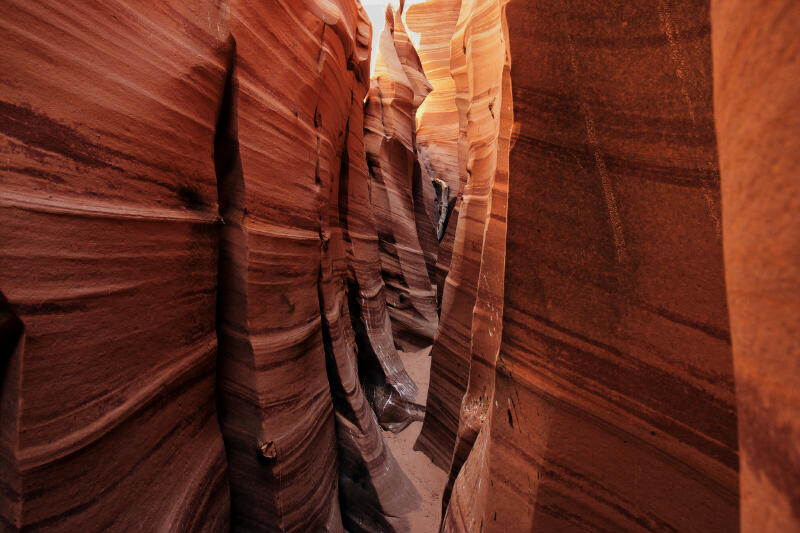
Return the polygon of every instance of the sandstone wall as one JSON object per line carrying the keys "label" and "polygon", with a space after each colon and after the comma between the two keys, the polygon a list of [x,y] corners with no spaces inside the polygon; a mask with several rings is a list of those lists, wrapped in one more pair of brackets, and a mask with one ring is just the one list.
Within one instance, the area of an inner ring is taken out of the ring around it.
{"label": "sandstone wall", "polygon": [[371,27],[359,2],[206,2],[202,3],[125,1],[106,6],[15,3],[3,25],[3,63],[14,76],[2,79],[4,168],[0,197],[0,271],[3,365],[0,405],[0,531],[340,531],[405,530],[403,516],[419,499],[385,446],[363,387],[389,395],[416,391],[394,351],[378,266],[378,245],[370,212],[363,138],[363,101],[368,86]]}
{"label": "sandstone wall", "polygon": [[[507,57],[502,19],[503,1],[487,0],[483,1],[462,1],[451,44],[451,74],[455,84],[455,100],[459,116],[459,156],[460,172],[466,175],[457,219],[450,221],[455,225],[453,250],[443,291],[440,324],[431,354],[431,378],[424,425],[416,446],[429,455],[437,466],[446,469],[450,467],[459,421],[459,412],[470,375],[473,324],[483,338],[491,332],[496,336],[476,347],[479,359],[493,366],[502,308],[502,277],[505,241],[505,207],[503,198],[506,194],[508,142],[511,124],[510,100]],[[482,409],[474,405],[482,393],[483,385],[477,377],[467,409],[480,419]],[[473,438],[465,436],[468,440],[460,445],[455,465],[456,472]],[[482,303],[475,312],[479,285],[482,289]],[[488,229],[490,219],[494,227]]]}
{"label": "sandstone wall", "polygon": [[710,82],[712,78],[708,2],[613,3],[555,2],[533,4],[513,1],[507,7],[516,140],[511,152],[502,340],[490,413],[460,474],[444,522],[443,531],[563,531],[586,530],[639,531],[735,531],[738,527],[738,463],[732,359],[722,260],[719,185]]}
{"label": "sandstone wall", "polygon": [[[435,262],[435,241],[431,242],[430,228],[420,224],[428,217],[418,215],[416,208],[423,195],[414,195],[415,174],[419,172],[415,144],[415,117],[417,109],[431,89],[425,77],[418,57],[405,31],[400,11],[387,7],[386,26],[381,35],[375,70],[366,103],[365,138],[368,163],[372,180],[370,195],[378,231],[383,278],[387,289],[387,302],[396,341],[408,350],[421,349],[432,342],[438,319],[435,287],[431,283],[430,270]],[[419,185],[432,188],[432,184],[419,181]]]}
{"label": "sandstone wall", "polygon": [[133,1],[117,3],[5,2],[0,57],[3,65],[1,139],[3,165],[0,195],[0,289],[25,329],[5,364],[0,403],[0,531],[222,531],[227,529],[229,498],[225,456],[215,408],[215,319],[218,243],[217,182],[214,167],[215,128],[231,52],[228,8],[219,2]]}
{"label": "sandstone wall", "polygon": [[800,388],[800,225],[796,219],[800,209],[800,179],[798,175],[800,116],[798,109],[800,78],[800,45],[796,30],[800,24],[800,6],[796,2],[778,1],[761,3],[712,1],[715,112],[722,178],[723,231],[728,301],[730,308],[739,425],[742,533],[766,531],[800,532]]}

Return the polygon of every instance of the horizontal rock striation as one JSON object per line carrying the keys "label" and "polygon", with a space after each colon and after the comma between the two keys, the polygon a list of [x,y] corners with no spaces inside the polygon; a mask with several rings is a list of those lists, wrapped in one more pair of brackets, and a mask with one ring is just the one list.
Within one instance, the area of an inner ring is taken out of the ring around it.
{"label": "horizontal rock striation", "polygon": [[[0,168],[0,532],[411,532],[423,492],[404,473],[381,435],[425,418],[416,446],[450,475],[443,496],[442,532],[800,532],[799,423],[800,183],[797,179],[800,6],[788,0],[659,0],[648,2],[429,0],[387,9],[374,76],[370,79],[371,25],[359,0],[25,2],[9,0],[0,27]],[[429,395],[424,410],[400,355],[422,356],[428,348],[432,356]]]}
{"label": "horizontal rock striation", "polygon": [[[425,196],[414,192],[415,174],[419,172],[415,146],[415,112],[431,88],[424,75],[417,55],[406,34],[401,17],[402,11],[389,8],[386,13],[386,27],[381,35],[375,71],[366,102],[365,143],[371,178],[371,200],[381,248],[381,262],[395,341],[407,349],[419,350],[432,342],[438,320],[435,288],[430,277],[430,270],[435,262],[436,241],[431,233],[432,228],[417,224],[427,219],[424,209],[419,213],[414,204]],[[424,183],[421,176],[416,180],[419,186],[433,187],[431,183]]]}
{"label": "horizontal rock striation", "polygon": [[5,158],[0,196],[0,221],[6,231],[0,244],[1,339],[0,440],[0,531],[343,531],[407,529],[402,517],[419,499],[387,449],[365,393],[413,399],[416,390],[395,352],[384,296],[363,144],[363,101],[368,85],[370,25],[358,1],[248,3],[234,2],[162,3],[157,7],[126,1],[107,6],[15,5],[3,25],[3,63],[17,74],[2,81],[2,148]]}
{"label": "horizontal rock striation", "polygon": [[450,71],[450,43],[460,11],[460,2],[449,0],[431,0],[410,6],[405,17],[409,29],[420,35],[418,54],[425,74],[433,89],[417,111],[417,153],[423,173],[434,182],[437,192],[433,213],[439,245],[433,275],[437,288],[437,304],[441,304],[442,293],[451,260],[458,210],[454,210],[461,194],[466,175],[459,167],[459,116],[455,98],[455,84]]}
{"label": "horizontal rock striation", "polygon": [[490,412],[456,481],[442,531],[736,531],[738,527],[738,463],[732,361],[722,261],[719,186],[711,96],[711,53],[708,2],[597,4],[582,2],[535,4],[513,1],[507,7],[517,139],[510,156],[508,229],[501,345]]}
{"label": "horizontal rock striation", "polygon": [[218,2],[101,3],[13,2],[4,4],[0,57],[8,74],[2,79],[0,133],[3,166],[0,184],[0,288],[25,330],[3,368],[0,413],[0,531],[221,531],[227,529],[229,500],[225,457],[215,409],[215,317],[218,244],[217,185],[213,161],[215,125],[224,88],[230,47],[227,8]]}
{"label": "horizontal rock striation", "polygon": [[[451,74],[455,84],[455,99],[459,114],[460,171],[467,176],[455,228],[452,256],[443,292],[440,325],[432,351],[431,376],[425,421],[416,447],[427,453],[440,468],[450,468],[459,422],[459,412],[470,375],[473,324],[482,338],[491,331],[493,336],[475,347],[480,353],[479,359],[491,365],[496,356],[502,305],[502,280],[505,240],[505,206],[508,144],[511,128],[511,107],[509,87],[507,58],[502,19],[502,1],[463,1],[451,42]],[[468,409],[480,420],[479,408],[483,380],[477,378]],[[456,473],[473,437],[465,437],[454,465]],[[479,285],[483,288],[483,302],[476,308]],[[488,229],[490,219],[494,227]]]}

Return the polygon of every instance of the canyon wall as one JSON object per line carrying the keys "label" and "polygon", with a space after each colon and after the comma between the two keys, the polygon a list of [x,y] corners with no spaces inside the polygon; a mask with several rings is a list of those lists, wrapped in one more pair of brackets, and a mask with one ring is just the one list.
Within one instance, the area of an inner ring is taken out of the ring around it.
{"label": "canyon wall", "polygon": [[[797,179],[800,6],[793,1],[697,0],[618,1],[432,0],[387,11],[374,76],[369,80],[371,25],[359,0],[179,1],[118,0],[84,5],[8,0],[2,23],[0,234],[0,531],[339,532],[410,531],[407,515],[421,499],[384,442],[382,428],[398,432],[422,415],[417,386],[403,367],[401,352],[431,353],[430,388],[417,447],[450,476],[443,490],[442,532],[542,531],[717,532],[800,531],[799,424],[800,185]],[[421,37],[416,51],[404,26]]]}
{"label": "canyon wall", "polygon": [[416,389],[395,354],[380,274],[363,139],[363,102],[368,86],[371,26],[358,1],[332,2],[198,2],[120,2],[108,7],[14,3],[3,25],[3,63],[15,76],[2,79],[4,178],[0,189],[1,259],[3,378],[0,402],[0,531],[344,531],[404,531],[403,514],[418,504],[418,496],[385,446],[367,394],[406,395]]}
{"label": "canyon wall", "polygon": [[730,311],[739,423],[741,507],[741,532],[748,533],[767,531],[800,532],[800,324],[800,226],[796,217],[800,211],[800,179],[797,172],[800,155],[800,114],[798,110],[800,79],[800,40],[796,37],[800,21],[800,3],[789,1],[755,3],[743,1],[725,2],[712,0],[715,114],[722,178],[723,229],[728,300]]}
{"label": "canyon wall", "polygon": [[[448,280],[457,278],[463,301],[455,308],[462,316],[458,327],[441,329],[433,349],[430,398],[420,446],[438,464],[449,467],[454,488],[443,523],[443,531],[495,531],[514,530],[735,531],[738,527],[738,454],[733,369],[721,243],[720,184],[714,129],[709,4],[701,1],[647,5],[614,3],[601,6],[584,2],[530,3],[511,1],[507,7],[514,123],[511,135],[499,135],[495,147],[512,135],[506,240],[491,233],[505,231],[502,202],[491,196],[492,217],[483,207],[469,218],[460,213],[455,234],[479,239],[477,245],[455,247]],[[463,20],[479,19],[487,5],[500,10],[501,2],[463,2],[452,44],[451,71],[457,86],[464,61],[468,70],[482,59],[471,47],[481,36],[458,30]],[[502,265],[503,247],[487,248],[492,241],[505,244],[505,281],[483,282],[483,272],[496,272],[487,261]],[[502,55],[476,69],[484,80],[506,60]],[[500,350],[493,338],[492,312],[502,313]],[[440,324],[448,324],[446,285]],[[467,288],[470,279],[486,284],[485,300],[478,285]],[[491,31],[502,44],[502,22]],[[464,262],[482,275],[465,275]],[[470,224],[485,224],[486,230],[468,230]],[[461,166],[474,162],[462,153]]]}
{"label": "canyon wall", "polygon": [[[450,71],[455,87],[455,99],[459,121],[459,172],[465,176],[457,215],[450,219],[454,234],[450,263],[443,289],[440,323],[431,353],[431,378],[424,424],[416,447],[428,454],[436,465],[447,470],[450,466],[459,426],[459,413],[470,376],[473,342],[473,326],[481,332],[476,350],[481,361],[492,361],[499,335],[505,234],[505,203],[499,196],[506,196],[508,140],[511,126],[511,114],[507,57],[502,18],[502,2],[495,0],[462,1],[451,41],[450,56]],[[477,380],[466,408],[479,421],[485,410],[478,405],[489,396]],[[456,471],[473,438],[468,436],[467,441],[459,443],[454,466]],[[482,290],[483,302],[476,307],[479,286]],[[489,220],[495,227],[489,230]],[[491,333],[492,338],[482,340]]]}
{"label": "canyon wall", "polygon": [[438,243],[433,232],[433,222],[420,204],[425,194],[415,194],[415,184],[432,189],[430,182],[422,183],[415,145],[415,117],[417,109],[431,89],[422,69],[418,56],[405,31],[400,11],[387,6],[386,27],[381,35],[375,70],[366,102],[365,141],[371,180],[371,199],[378,232],[383,277],[387,290],[387,302],[396,343],[411,351],[431,345],[438,320],[436,294],[430,275],[435,260]]}
{"label": "canyon wall", "polygon": [[15,344],[6,339],[0,411],[0,531],[226,531],[229,497],[225,454],[215,409],[215,319],[218,243],[217,180],[214,167],[215,128],[231,50],[228,9],[218,2],[123,2],[115,4],[10,1],[4,4],[0,57],[6,73],[2,79],[2,181],[0,185],[0,288],[23,329]]}

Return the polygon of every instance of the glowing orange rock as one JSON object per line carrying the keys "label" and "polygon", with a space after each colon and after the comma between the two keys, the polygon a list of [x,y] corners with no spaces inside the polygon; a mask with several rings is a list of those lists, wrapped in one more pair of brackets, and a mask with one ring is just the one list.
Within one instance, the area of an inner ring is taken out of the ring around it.
{"label": "glowing orange rock", "polygon": [[430,86],[425,78],[418,58],[403,28],[399,10],[395,13],[390,6],[387,10],[387,25],[381,37],[375,72],[367,100],[365,124],[365,143],[372,181],[371,198],[381,246],[381,259],[395,341],[408,347],[419,348],[431,343],[438,320],[435,289],[430,278],[429,269],[432,265],[426,258],[417,229],[417,217],[413,190],[415,166],[417,162],[414,135],[416,110],[430,90]]}
{"label": "glowing orange rock", "polygon": [[800,157],[798,100],[800,43],[796,35],[800,22],[800,6],[796,2],[779,1],[760,4],[743,1],[722,2],[714,0],[711,9],[714,68],[714,97],[722,182],[723,231],[728,302],[730,310],[739,422],[741,511],[743,533],[767,531],[800,532],[800,391],[800,226],[796,217],[800,211],[800,183],[797,172]]}
{"label": "glowing orange rock", "polygon": [[490,412],[456,482],[443,531],[537,531],[582,530],[707,532],[738,530],[738,471],[732,360],[723,274],[719,190],[711,98],[711,52],[707,2],[683,2],[679,11],[666,3],[613,5],[582,2],[547,5],[513,0],[507,8],[515,122],[521,126],[510,157],[507,251],[501,346]]}

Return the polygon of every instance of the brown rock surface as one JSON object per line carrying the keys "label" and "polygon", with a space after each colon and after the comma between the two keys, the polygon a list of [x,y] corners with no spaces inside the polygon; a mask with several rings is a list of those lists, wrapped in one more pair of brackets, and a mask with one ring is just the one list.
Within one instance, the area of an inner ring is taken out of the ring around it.
{"label": "brown rock surface", "polygon": [[371,199],[378,232],[384,281],[387,288],[387,300],[396,342],[408,348],[417,349],[429,345],[433,338],[438,321],[435,289],[429,275],[430,260],[427,261],[417,223],[418,215],[415,209],[414,184],[415,168],[418,164],[415,149],[415,112],[430,90],[417,55],[406,34],[402,22],[400,10],[392,10],[389,6],[386,13],[386,27],[381,36],[375,71],[367,99],[365,125],[365,142],[371,177]]}
{"label": "brown rock surface", "polygon": [[800,27],[800,4],[792,1],[750,2],[744,1],[712,2],[715,110],[722,179],[723,230],[728,301],[730,311],[739,423],[742,533],[800,531],[800,323],[800,180],[798,173],[800,153],[800,42],[796,33]]}
{"label": "brown rock surface", "polygon": [[[359,0],[28,2],[8,0],[0,27],[0,153],[0,532],[408,532],[684,532],[800,533],[800,248],[798,154],[800,63],[800,6],[793,1],[699,0],[616,1],[430,0],[387,10],[375,76],[369,80],[371,26]],[[403,24],[421,37],[416,51]]]}
{"label": "brown rock surface", "polygon": [[[362,235],[344,238],[350,218],[349,199],[363,200],[363,182],[366,177],[362,136],[362,105],[366,90],[370,39],[368,22],[359,4],[345,0],[327,4],[320,14],[298,3],[277,7],[234,1],[232,31],[237,43],[233,83],[236,104],[232,109],[236,137],[229,142],[241,161],[233,161],[226,179],[233,193],[225,204],[233,216],[226,218],[226,255],[221,262],[230,269],[221,276],[223,349],[220,356],[221,421],[228,446],[232,495],[232,522],[235,529],[265,531],[341,531],[343,523],[352,532],[382,527],[390,531],[403,529],[397,518],[416,504],[416,494],[384,446],[378,425],[360,385],[346,281],[352,268],[365,288],[369,288],[369,262],[374,255]],[[414,385],[389,352],[364,354],[378,358],[391,389],[414,392]],[[381,326],[367,315],[365,328],[373,350],[383,344]],[[303,37],[284,45],[281,29],[299,26]],[[361,310],[381,307],[370,296],[361,300]],[[354,208],[354,230],[364,223],[364,212]],[[264,458],[253,453],[263,442],[270,447]]]}
{"label": "brown rock surface", "polygon": [[[486,299],[479,312],[480,317],[475,326],[483,333],[499,334],[501,304],[505,230],[505,207],[499,197],[494,220],[498,224],[487,234],[493,188],[497,185],[504,197],[507,163],[503,159],[498,141],[502,130],[506,140],[503,146],[507,154],[510,129],[510,102],[503,102],[504,70],[507,66],[505,43],[502,26],[502,3],[497,0],[462,1],[451,45],[451,72],[456,88],[455,97],[459,112],[460,171],[467,176],[456,222],[452,257],[443,292],[440,323],[432,353],[431,379],[425,419],[417,447],[429,455],[440,468],[449,468],[459,423],[459,412],[469,377],[472,343],[473,313],[475,309],[484,250],[491,257],[482,278]],[[488,339],[476,348],[496,353],[496,339]],[[481,360],[495,359],[493,355],[481,353]],[[477,382],[473,402],[481,395]],[[484,242],[486,234],[491,242]]]}
{"label": "brown rock surface", "polygon": [[[367,87],[370,28],[359,2],[207,3],[146,5],[127,1],[111,6],[13,5],[4,21],[2,59],[16,76],[2,81],[4,175],[0,189],[0,266],[1,309],[2,385],[0,401],[0,531],[227,531],[255,531],[343,531],[343,524],[387,521],[387,530],[404,530],[402,515],[418,503],[413,489],[386,448],[358,380],[361,359],[380,369],[380,381],[360,378],[388,394],[412,398],[417,391],[394,350],[380,279],[375,230],[371,227],[361,105]],[[365,333],[365,346],[356,359],[356,335],[352,323]],[[350,314],[348,300],[358,301],[361,313]],[[217,421],[218,404],[226,448]]]}
{"label": "brown rock surface", "polygon": [[[276,6],[241,1],[232,4],[232,31],[237,44],[232,75],[231,133],[223,143],[232,153],[229,167],[222,171],[221,208],[225,221],[220,269],[220,348],[219,363],[220,415],[230,470],[233,529],[245,531],[342,531],[338,498],[338,469],[334,413],[326,371],[319,291],[322,250],[331,237],[323,229],[331,184],[338,174],[354,76],[345,66],[355,47],[355,13],[350,2],[329,5],[330,11],[318,17],[299,3]],[[296,26],[298,35],[291,48],[282,42],[280,29]],[[258,450],[263,444],[272,445],[272,456],[259,457]],[[290,49],[294,59],[286,60]]]}
{"label": "brown rock surface", "polygon": [[720,235],[719,192],[711,103],[711,65],[708,3],[702,1],[658,4],[565,2],[531,4],[513,0],[508,8],[514,106],[519,136],[511,153],[503,335],[491,414],[458,478],[445,521],[444,531],[735,531],[738,527],[737,445],[731,358]]}
{"label": "brown rock surface", "polygon": [[215,2],[123,2],[118,4],[8,1],[3,5],[0,56],[4,69],[0,126],[3,167],[0,188],[0,287],[25,330],[4,370],[0,406],[0,531],[221,531],[227,528],[229,498],[223,446],[214,408],[215,314],[217,271],[217,188],[213,162],[215,124],[224,85],[229,31],[225,6]]}

